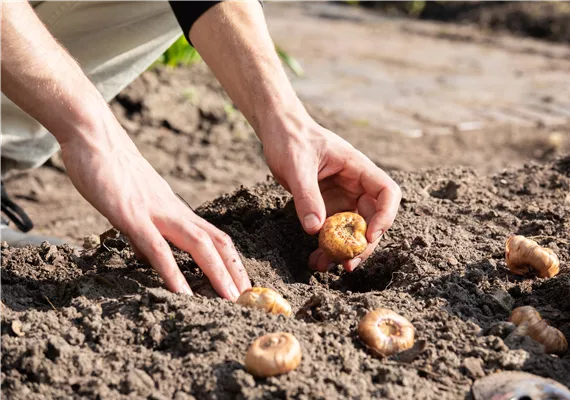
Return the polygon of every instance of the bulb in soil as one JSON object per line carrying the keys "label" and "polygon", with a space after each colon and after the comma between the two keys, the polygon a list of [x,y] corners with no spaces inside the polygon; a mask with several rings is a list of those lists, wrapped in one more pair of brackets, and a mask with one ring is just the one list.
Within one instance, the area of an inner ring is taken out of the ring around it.
{"label": "bulb in soil", "polygon": [[507,266],[512,273],[519,275],[537,275],[542,278],[548,278],[553,277],[559,273],[559,260],[556,254],[549,248],[542,247],[536,242],[523,236],[512,236],[507,240],[505,250]]}
{"label": "bulb in soil", "polygon": [[250,346],[246,355],[245,364],[246,370],[256,377],[268,377],[283,374],[294,370],[300,363],[302,356],[301,346],[296,337],[288,333],[280,332],[265,335],[255,340]]}
{"label": "bulb in soil", "polygon": [[541,317],[537,310],[533,307],[529,306],[522,306],[514,309],[511,314],[510,321],[517,326],[522,325],[520,324],[525,324],[529,326],[534,324],[540,321]]}
{"label": "bulb in soil", "polygon": [[338,262],[352,259],[362,253],[366,248],[368,244],[365,236],[367,227],[366,222],[363,217],[358,214],[350,212],[341,212],[333,215],[326,219],[319,234],[319,247],[327,253],[332,258]]}
{"label": "bulb in soil", "polygon": [[286,316],[291,316],[291,307],[287,301],[277,292],[269,288],[253,287],[243,292],[237,300],[236,303],[241,305],[247,307],[263,310],[266,312],[274,314],[282,314]]}
{"label": "bulb in soil", "polygon": [[415,331],[413,325],[404,317],[388,309],[380,308],[369,312],[363,317],[358,326],[358,333],[360,337],[367,346],[374,351],[379,354],[386,357],[408,349],[412,348],[414,344],[414,337]]}
{"label": "bulb in soil", "polygon": [[527,334],[534,340],[544,345],[545,352],[549,354],[556,354],[562,356],[568,351],[568,343],[563,333],[557,329],[551,326],[544,320],[541,320],[536,323],[528,327]]}
{"label": "bulb in soil", "polygon": [[554,354],[561,355],[565,354],[568,348],[568,343],[563,333],[557,329],[551,326],[543,319],[535,308],[531,306],[522,306],[514,309],[511,314],[510,321],[516,325],[523,327],[522,333],[527,335],[536,341],[544,345],[545,352],[549,354]]}

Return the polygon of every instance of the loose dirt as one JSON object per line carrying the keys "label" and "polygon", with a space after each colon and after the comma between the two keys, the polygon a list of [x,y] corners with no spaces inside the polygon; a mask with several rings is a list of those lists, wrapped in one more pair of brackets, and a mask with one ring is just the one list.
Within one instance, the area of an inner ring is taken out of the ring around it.
{"label": "loose dirt", "polygon": [[[289,318],[267,315],[217,298],[201,272],[187,254],[176,251],[176,258],[197,296],[173,295],[162,288],[157,274],[135,260],[125,241],[107,238],[106,246],[77,255],[69,248],[46,245],[39,249],[2,247],[2,390],[13,399],[52,398],[68,396],[102,398],[138,397],[187,399],[194,398],[429,398],[452,399],[468,397],[473,379],[501,370],[522,370],[570,384],[570,354],[560,358],[548,355],[532,340],[514,335],[506,321],[513,307],[533,304],[552,325],[570,337],[568,247],[570,228],[565,217],[570,211],[570,157],[545,165],[533,164],[486,178],[467,168],[438,169],[421,173],[394,173],[403,190],[402,208],[393,228],[386,234],[377,252],[351,275],[338,268],[327,274],[309,272],[305,262],[318,241],[302,231],[288,194],[271,181],[221,197],[198,208],[199,214],[233,236],[254,285],[278,289],[290,302],[297,316]],[[356,325],[367,310],[383,306],[401,313],[415,325],[417,346],[414,350],[382,360],[369,354],[356,335]],[[292,332],[300,341],[304,352],[300,367],[288,375],[256,380],[243,369],[245,350],[255,337],[274,331]],[[559,254],[563,271],[553,279],[522,279],[509,274],[504,261],[504,240],[512,233],[530,235]]]}
{"label": "loose dirt", "polygon": [[[506,320],[515,306],[531,305],[570,339],[570,275],[569,268],[570,159],[569,124],[548,124],[546,113],[530,124],[504,124],[471,131],[456,129],[456,114],[448,111],[449,121],[425,120],[426,113],[434,116],[441,102],[397,114],[381,113],[369,122],[322,105],[307,92],[303,98],[317,121],[345,138],[388,172],[402,187],[403,199],[394,227],[386,234],[374,255],[351,275],[337,268],[326,274],[307,270],[307,257],[317,247],[317,238],[305,235],[294,212],[290,195],[273,182],[263,159],[263,148],[204,64],[172,70],[159,68],[148,71],[120,94],[110,107],[151,164],[201,215],[232,236],[254,285],[269,287],[281,292],[293,306],[295,317],[271,316],[220,300],[190,256],[175,249],[175,257],[196,295],[192,297],[168,293],[151,268],[138,262],[122,238],[110,238],[98,249],[78,252],[66,246],[15,249],[3,244],[1,266],[2,394],[13,399],[74,398],[228,399],[241,398],[333,398],[444,399],[470,398],[470,388],[475,379],[502,370],[526,371],[570,385],[570,353],[562,357],[547,355],[533,340],[515,335]],[[483,71],[494,70],[488,60],[510,60],[524,71],[515,87],[528,87],[545,109],[566,113],[562,92],[567,81],[556,81],[566,66],[567,47],[511,39],[489,40],[477,33],[467,37],[457,30],[425,23],[391,21],[381,28],[395,44],[421,40],[424,51],[431,45],[443,64],[459,43],[477,54],[489,47],[493,57],[479,59]],[[9,192],[33,218],[37,232],[58,236],[80,244],[84,236],[102,233],[111,226],[74,190],[57,156],[48,165],[33,171],[13,173],[5,180]],[[417,346],[411,351],[382,360],[369,353],[356,336],[356,325],[366,311],[376,307],[387,307],[407,317],[417,329]],[[299,368],[286,376],[255,380],[242,366],[248,345],[261,334],[277,331],[291,332],[300,340],[304,357]],[[504,243],[510,234],[528,235],[558,253],[562,272],[550,280],[514,277],[504,266]],[[289,50],[302,38],[307,45],[294,52],[310,73],[311,62],[330,55],[318,37],[302,32],[318,28],[313,8],[307,13],[277,5],[268,15],[275,36],[283,35],[283,21],[298,14],[299,30],[287,32],[290,42],[278,41]],[[377,65],[385,67],[403,101],[410,74],[433,73],[433,79],[456,72],[443,68],[382,58]],[[351,49],[349,33],[373,28],[359,20],[336,20],[328,15],[317,19],[341,33],[339,47]],[[392,115],[421,126],[422,137],[407,137],[382,124]],[[464,93],[475,98],[489,94],[492,84],[460,90],[459,86],[447,92],[435,88],[433,93]],[[375,52],[374,41],[359,41],[358,51]],[[516,91],[512,101],[525,99],[525,92]],[[298,89],[312,88],[305,83],[294,82]],[[500,96],[501,85],[490,96]],[[518,102],[510,111],[524,109]],[[444,126],[446,135],[433,129]],[[393,51],[405,58],[407,51]]]}

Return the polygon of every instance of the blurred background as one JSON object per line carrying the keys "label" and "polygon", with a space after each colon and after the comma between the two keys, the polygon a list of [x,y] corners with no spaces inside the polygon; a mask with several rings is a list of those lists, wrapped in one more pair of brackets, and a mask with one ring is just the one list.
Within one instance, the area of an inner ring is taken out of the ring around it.
{"label": "blurred background", "polygon": [[[277,50],[300,97],[317,121],[346,139],[386,170],[411,170],[467,165],[484,175],[529,162],[550,160],[569,151],[570,112],[570,2],[350,2],[265,2],[264,10]],[[252,130],[194,50],[182,37],[146,72],[111,102],[112,110],[142,152],[178,193],[194,207],[220,195],[265,179],[269,172],[264,162],[261,145]],[[10,191],[31,216],[40,232],[81,242],[81,237],[106,230],[109,223],[77,194],[68,180],[61,160],[56,155],[41,169],[14,174],[6,179]]]}

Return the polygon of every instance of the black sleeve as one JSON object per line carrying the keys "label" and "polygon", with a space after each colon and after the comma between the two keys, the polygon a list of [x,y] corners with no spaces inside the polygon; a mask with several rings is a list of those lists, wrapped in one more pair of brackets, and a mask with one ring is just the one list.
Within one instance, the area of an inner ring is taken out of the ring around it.
{"label": "black sleeve", "polygon": [[192,44],[190,40],[189,33],[192,26],[200,16],[213,6],[221,2],[219,1],[169,1],[169,3],[177,19],[177,20],[183,31],[184,35],[190,44]]}

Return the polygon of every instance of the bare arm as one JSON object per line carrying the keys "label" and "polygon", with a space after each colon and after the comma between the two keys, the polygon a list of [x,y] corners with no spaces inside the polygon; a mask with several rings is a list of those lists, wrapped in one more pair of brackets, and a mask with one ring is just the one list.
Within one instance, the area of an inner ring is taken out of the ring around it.
{"label": "bare arm", "polygon": [[2,17],[1,46],[2,50],[1,77],[2,92],[29,114],[43,124],[62,144],[72,136],[80,136],[87,138],[101,131],[96,128],[97,122],[94,116],[111,119],[112,115],[102,97],[69,54],[59,45],[39,20],[27,2],[2,3]]}
{"label": "bare arm", "polygon": [[239,257],[228,236],[197,216],[178,199],[167,184],[141,155],[111,112],[105,101],[77,64],[55,40],[39,20],[27,2],[13,3],[2,3],[2,57],[1,68],[3,93],[42,124],[56,137],[62,148],[63,159],[72,182],[82,195],[128,237],[137,253],[147,258],[162,277],[169,290],[191,294],[191,290],[175,261],[165,237],[180,248],[189,252],[208,277],[218,293],[234,301],[240,293],[251,285]]}
{"label": "bare arm", "polygon": [[[319,231],[327,215],[341,211],[354,210],[365,216],[368,223],[367,238],[370,244],[366,251],[357,258],[344,262],[345,269],[351,271],[364,259],[370,255],[383,234],[392,224],[397,212],[401,196],[399,186],[364,155],[338,136],[320,126],[310,117],[294,92],[276,53],[266,25],[261,6],[258,2],[229,1],[219,4],[207,11],[190,29],[190,39],[230,96],[251,124],[262,141],[267,162],[276,179],[293,194],[298,216],[306,231],[312,235]],[[335,263],[318,249],[309,259],[309,265],[313,268],[323,271]]]}
{"label": "bare arm", "polygon": [[303,113],[304,109],[293,89],[282,66],[267,28],[262,8],[258,1],[241,2],[233,1],[219,4],[208,11],[192,26],[190,36],[199,53],[210,67],[224,88],[248,120],[259,136],[264,134],[263,127],[288,112]]}

